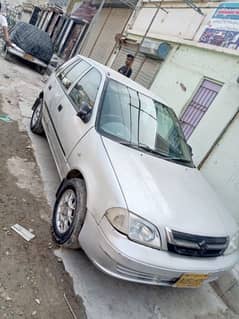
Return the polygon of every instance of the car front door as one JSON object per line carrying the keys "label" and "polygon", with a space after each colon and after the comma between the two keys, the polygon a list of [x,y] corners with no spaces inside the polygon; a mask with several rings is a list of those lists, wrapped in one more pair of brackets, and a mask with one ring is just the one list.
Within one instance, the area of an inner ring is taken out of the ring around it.
{"label": "car front door", "polygon": [[68,170],[67,165],[67,160],[72,151],[79,141],[93,125],[90,120],[88,123],[84,123],[77,115],[83,102],[86,103],[92,110],[94,106],[98,94],[100,94],[100,88],[102,80],[102,77],[99,71],[92,67],[91,69],[82,75],[76,82],[72,84],[67,94],[64,94],[56,107],[55,123],[55,127],[58,137],[58,142],[60,147],[61,157],[61,175],[64,177]]}

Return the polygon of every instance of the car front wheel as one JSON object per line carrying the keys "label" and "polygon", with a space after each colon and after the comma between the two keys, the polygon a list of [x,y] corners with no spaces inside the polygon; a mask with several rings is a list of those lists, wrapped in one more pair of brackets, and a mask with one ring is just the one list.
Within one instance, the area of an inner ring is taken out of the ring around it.
{"label": "car front wheel", "polygon": [[34,105],[34,107],[31,119],[30,126],[31,130],[34,134],[43,135],[44,135],[44,130],[42,125],[42,121],[43,103],[43,98],[38,98]]}
{"label": "car front wheel", "polygon": [[80,248],[80,246],[78,238],[84,222],[86,213],[86,190],[85,185],[83,180],[76,178],[64,181],[62,186],[58,192],[53,212],[52,225],[53,239],[59,244],[72,249],[76,249]]}

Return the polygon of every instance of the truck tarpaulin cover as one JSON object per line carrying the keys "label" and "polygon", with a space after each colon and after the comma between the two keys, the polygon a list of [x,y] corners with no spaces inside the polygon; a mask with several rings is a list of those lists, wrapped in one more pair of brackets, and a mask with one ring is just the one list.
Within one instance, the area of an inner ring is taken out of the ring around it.
{"label": "truck tarpaulin cover", "polygon": [[11,34],[11,41],[19,47],[26,53],[30,54],[36,58],[48,64],[50,61],[53,54],[53,45],[51,39],[47,33],[30,24],[22,22],[18,22]]}

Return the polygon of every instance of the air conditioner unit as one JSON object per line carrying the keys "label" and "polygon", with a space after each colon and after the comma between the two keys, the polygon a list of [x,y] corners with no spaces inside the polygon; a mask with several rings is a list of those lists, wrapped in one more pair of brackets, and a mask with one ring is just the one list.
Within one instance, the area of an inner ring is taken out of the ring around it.
{"label": "air conditioner unit", "polygon": [[141,45],[140,48],[140,52],[151,57],[155,59],[165,60],[170,51],[171,47],[168,43],[155,40],[147,39],[145,39]]}

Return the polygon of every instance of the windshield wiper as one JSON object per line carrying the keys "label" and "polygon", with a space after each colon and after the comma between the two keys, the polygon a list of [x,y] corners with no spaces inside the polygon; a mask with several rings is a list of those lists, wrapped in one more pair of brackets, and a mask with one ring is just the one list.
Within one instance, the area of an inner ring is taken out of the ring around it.
{"label": "windshield wiper", "polygon": [[134,148],[138,149],[139,150],[141,149],[151,153],[154,154],[165,157],[166,158],[170,158],[168,154],[161,152],[160,152],[149,147],[148,145],[140,143],[139,144],[133,143],[126,141],[120,141],[120,144]]}
{"label": "windshield wiper", "polygon": [[171,160],[182,162],[187,163],[191,163],[191,160],[186,159],[177,157],[170,157]]}
{"label": "windshield wiper", "polygon": [[166,153],[152,149],[152,148],[145,144],[140,144],[142,143],[137,144],[125,141],[121,141],[120,144],[134,148],[139,149],[141,149],[151,153],[157,155],[161,156],[171,161],[176,161],[184,163],[188,163],[188,164],[192,163],[191,160],[186,159],[177,157],[173,157]]}
{"label": "windshield wiper", "polygon": [[138,148],[138,145],[137,144],[126,141],[119,141],[120,144],[123,145],[131,147]]}
{"label": "windshield wiper", "polygon": [[170,158],[168,154],[163,152],[152,149],[152,148],[145,144],[141,144],[141,142],[138,146],[139,148],[149,152],[153,154],[155,154],[166,158]]}
{"label": "windshield wiper", "polygon": [[173,161],[176,161],[184,163],[192,163],[191,160],[185,159],[186,158],[175,157],[169,156],[171,155],[160,151],[159,151],[152,149],[148,146],[144,144],[138,144],[139,148],[141,148],[154,154],[157,154],[158,155],[166,158]]}

